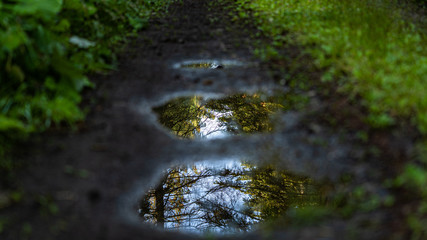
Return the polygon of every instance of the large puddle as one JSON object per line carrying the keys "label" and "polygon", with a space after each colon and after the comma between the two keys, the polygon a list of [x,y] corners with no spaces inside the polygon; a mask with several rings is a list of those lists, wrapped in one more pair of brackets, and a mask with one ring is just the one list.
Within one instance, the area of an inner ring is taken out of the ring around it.
{"label": "large puddle", "polygon": [[283,216],[290,210],[300,209],[319,205],[324,201],[317,184],[307,177],[297,176],[286,171],[277,169],[271,165],[258,166],[246,161],[231,159],[218,162],[199,162],[192,165],[174,167],[166,170],[159,180],[158,184],[150,189],[139,202],[139,216],[145,222],[153,224],[162,229],[198,233],[218,233],[222,234],[247,232],[255,229],[258,224],[269,220],[273,220]]}
{"label": "large puddle", "polygon": [[[144,193],[138,204],[139,216],[143,222],[152,224],[162,229],[199,233],[218,233],[223,234],[248,232],[255,229],[263,222],[278,219],[293,211],[321,205],[325,201],[325,197],[321,194],[320,185],[307,177],[297,175],[269,164],[258,165],[244,157],[215,161],[197,162],[193,164],[172,167],[164,171],[163,175],[159,177],[157,183]],[[233,135],[271,132],[275,130],[276,124],[273,116],[279,112],[295,109],[296,103],[301,101],[291,94],[240,93],[217,99],[206,99],[200,96],[179,97],[152,109],[158,116],[159,122],[177,136],[184,139],[205,139],[222,138]]]}
{"label": "large puddle", "polygon": [[175,135],[181,138],[194,139],[209,139],[226,137],[231,135],[244,134],[260,133],[273,131],[275,125],[272,117],[275,113],[292,108],[287,102],[286,95],[270,96],[260,93],[254,94],[238,94],[219,99],[209,99],[207,100],[200,96],[184,97],[177,98],[159,107],[152,108],[158,115],[160,123],[168,129]]}

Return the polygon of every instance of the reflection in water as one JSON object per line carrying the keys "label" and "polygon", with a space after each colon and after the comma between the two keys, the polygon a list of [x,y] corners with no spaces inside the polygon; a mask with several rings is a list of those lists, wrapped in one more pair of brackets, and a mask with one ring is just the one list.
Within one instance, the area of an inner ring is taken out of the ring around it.
{"label": "reflection in water", "polygon": [[149,190],[141,200],[139,204],[139,213],[143,221],[152,223],[164,229],[186,231],[198,233],[214,232],[219,233],[231,233],[246,232],[254,228],[254,224],[263,221],[277,218],[285,213],[288,209],[319,205],[322,199],[317,186],[310,178],[293,175],[287,172],[278,170],[271,166],[255,166],[244,162],[229,160],[221,165],[204,162],[184,167],[171,168],[167,170],[157,186]]}
{"label": "reflection in water", "polygon": [[201,97],[196,96],[192,97],[183,97],[175,99],[160,107],[154,108],[154,110],[159,116],[160,123],[169,129],[177,136],[183,138],[215,138],[244,133],[268,132],[273,130],[273,124],[270,117],[273,113],[284,108],[277,97],[268,97],[261,94],[255,94],[251,95],[243,94],[237,94],[221,99],[204,101]]}
{"label": "reflection in water", "polygon": [[214,62],[206,62],[202,63],[192,63],[184,65],[181,66],[184,68],[202,68],[215,69],[219,69],[224,68],[224,66],[218,63]]}
{"label": "reflection in water", "polygon": [[184,68],[195,69],[221,69],[226,68],[241,67],[246,65],[242,62],[241,62],[234,60],[209,60],[203,59],[205,60],[189,60],[174,64],[173,67],[176,68]]}

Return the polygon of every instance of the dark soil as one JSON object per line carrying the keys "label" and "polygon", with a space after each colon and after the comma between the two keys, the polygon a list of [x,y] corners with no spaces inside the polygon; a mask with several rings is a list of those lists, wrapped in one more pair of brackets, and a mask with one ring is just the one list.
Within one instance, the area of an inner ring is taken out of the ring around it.
{"label": "dark soil", "polygon": [[[299,73],[308,74],[315,83],[320,71],[311,69],[309,57],[301,57],[299,48],[289,47],[282,50],[289,59],[273,63],[261,63],[251,54],[257,42],[269,39],[253,39],[257,29],[247,23],[231,21],[226,6],[233,3],[216,3],[206,0],[182,0],[170,6],[167,14],[153,17],[149,25],[121,56],[118,70],[106,75],[94,75],[92,79],[96,84],[96,89],[86,91],[83,107],[89,110],[88,118],[74,132],[54,130],[42,136],[35,137],[20,150],[19,161],[22,165],[5,191],[10,194],[14,189],[23,194],[20,200],[12,201],[8,207],[1,209],[1,214],[6,219],[2,239],[195,239],[200,237],[178,233],[162,232],[139,222],[133,205],[160,173],[172,163],[237,156],[258,156],[261,161],[274,156],[279,158],[279,164],[296,172],[305,174],[317,179],[335,183],[335,189],[342,187],[342,176],[349,176],[345,187],[362,185],[374,192],[388,192],[382,186],[382,181],[396,170],[410,152],[412,141],[402,137],[400,132],[393,135],[385,131],[372,133],[374,142],[385,155],[378,154],[365,147],[372,142],[362,143],[355,137],[357,130],[367,127],[358,117],[363,109],[351,105],[344,96],[334,95],[330,97],[320,94],[317,87],[300,93],[307,95],[311,100],[304,111],[285,113],[280,118],[284,127],[270,134],[247,137],[243,136],[205,142],[199,141],[179,140],[160,127],[151,109],[175,97],[196,94],[208,95],[217,94],[229,94],[259,90],[270,91],[274,89],[286,91],[290,89],[281,80],[279,68],[287,68],[298,60],[301,67],[293,68],[291,78]],[[279,227],[267,233],[253,233],[243,237],[254,239],[345,239],[349,236],[359,239],[388,239],[393,235],[397,239],[404,238],[400,210],[378,209],[373,211],[361,213],[344,220],[335,217],[310,227],[290,228]],[[170,67],[175,63],[187,59],[232,59],[251,63],[251,67],[236,69],[223,69],[216,71],[181,70]],[[383,156],[394,157],[395,168],[385,164]],[[339,126],[331,126],[331,116]]]}

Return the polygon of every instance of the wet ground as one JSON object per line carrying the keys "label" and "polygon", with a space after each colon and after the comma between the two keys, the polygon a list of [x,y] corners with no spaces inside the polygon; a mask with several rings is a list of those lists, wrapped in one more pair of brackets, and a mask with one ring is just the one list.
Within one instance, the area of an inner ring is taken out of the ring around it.
{"label": "wet ground", "polygon": [[[195,1],[183,0],[172,5],[165,16],[153,18],[150,24],[121,56],[119,69],[107,75],[92,76],[97,88],[86,93],[83,107],[89,110],[88,118],[75,132],[53,131],[32,141],[32,146],[27,146],[20,160],[24,165],[12,185],[22,191],[21,200],[2,210],[8,217],[4,239],[201,239],[200,235],[161,231],[148,222],[163,222],[145,206],[156,203],[145,196],[163,180],[166,172],[172,172],[173,167],[209,161],[210,166],[225,161],[250,160],[249,169],[274,164],[279,176],[283,171],[296,176],[299,187],[295,190],[301,194],[304,184],[313,181],[322,189],[318,200],[308,202],[315,205],[326,200],[340,185],[343,176],[352,176],[349,186],[362,184],[373,191],[387,191],[381,187],[384,171],[380,164],[359,140],[352,131],[339,131],[323,121],[327,115],[339,109],[340,99],[324,99],[313,89],[296,93],[277,74],[273,65],[262,63],[252,55],[255,41],[251,37],[256,29],[242,23],[231,22],[222,3],[213,4],[206,0]],[[283,239],[287,237],[302,239],[342,239],[343,235],[354,234],[359,239],[384,239],[391,233],[386,229],[397,224],[388,210],[360,214],[351,219],[332,218],[317,225],[302,228],[286,227],[276,224],[266,232],[256,231],[243,236],[232,236],[241,239]],[[298,56],[298,48],[284,49],[289,56]],[[306,103],[295,108],[295,95]],[[258,223],[261,215],[254,209],[252,216]],[[286,203],[294,208],[303,203]],[[310,74],[315,82],[316,74]],[[378,142],[384,139],[380,133]],[[228,238],[219,234],[218,238]]]}

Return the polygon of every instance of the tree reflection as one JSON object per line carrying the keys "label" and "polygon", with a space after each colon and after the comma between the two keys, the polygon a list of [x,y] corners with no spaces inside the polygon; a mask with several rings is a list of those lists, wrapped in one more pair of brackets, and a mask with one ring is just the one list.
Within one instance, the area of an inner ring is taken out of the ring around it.
{"label": "tree reflection", "polygon": [[160,227],[167,229],[176,229],[200,232],[210,231],[221,232],[245,232],[252,229],[255,223],[265,220],[279,217],[292,207],[304,208],[306,206],[318,205],[322,200],[316,185],[308,178],[293,175],[270,166],[258,167],[246,163],[235,166],[220,169],[213,165],[200,164],[189,167],[179,167],[168,170],[157,187],[151,189],[140,202],[140,215],[145,221],[153,223]]}
{"label": "tree reflection", "polygon": [[178,167],[176,168],[168,169],[167,172],[156,187],[150,190],[140,202],[140,215],[147,221],[154,223],[161,228],[165,228],[165,223],[173,223],[166,226],[169,228],[176,228],[181,227],[182,223],[190,218],[195,214],[192,202],[187,198],[185,196],[191,193],[191,187],[200,180],[210,175],[209,169],[199,171],[196,167],[190,168],[184,168]]}
{"label": "tree reflection", "polygon": [[223,113],[231,112],[232,114],[221,116],[219,119],[228,132],[239,133],[246,133],[265,132],[273,130],[273,125],[269,116],[283,107],[275,97],[270,97],[263,100],[260,94],[247,95],[245,94],[238,94],[222,99],[209,101],[206,105],[207,108]]}
{"label": "tree reflection", "polygon": [[176,135],[182,138],[193,138],[200,133],[200,129],[203,124],[202,118],[208,119],[209,117],[210,119],[214,117],[204,106],[200,104],[202,98],[195,96],[193,97],[184,97],[171,101],[164,105],[153,110],[159,114],[159,119],[160,123],[172,131]]}
{"label": "tree reflection", "polygon": [[295,207],[302,208],[306,206],[319,205],[322,199],[322,198],[315,185],[310,178],[296,175],[284,171],[280,171],[276,169],[271,165],[266,166],[259,168],[249,165],[246,166],[250,169],[247,174],[240,178],[248,180],[242,190],[242,191],[251,196],[247,203],[247,205],[259,213],[260,219],[271,219],[276,218],[282,215],[291,207]]}
{"label": "tree reflection", "polygon": [[184,97],[173,100],[162,106],[154,109],[159,115],[159,119],[160,123],[169,129],[176,135],[182,138],[209,138],[210,135],[217,132],[222,132],[230,134],[265,132],[273,130],[273,125],[269,116],[283,107],[275,97],[264,97],[260,94],[247,95],[245,94],[237,94],[222,99],[205,101],[200,97]]}

